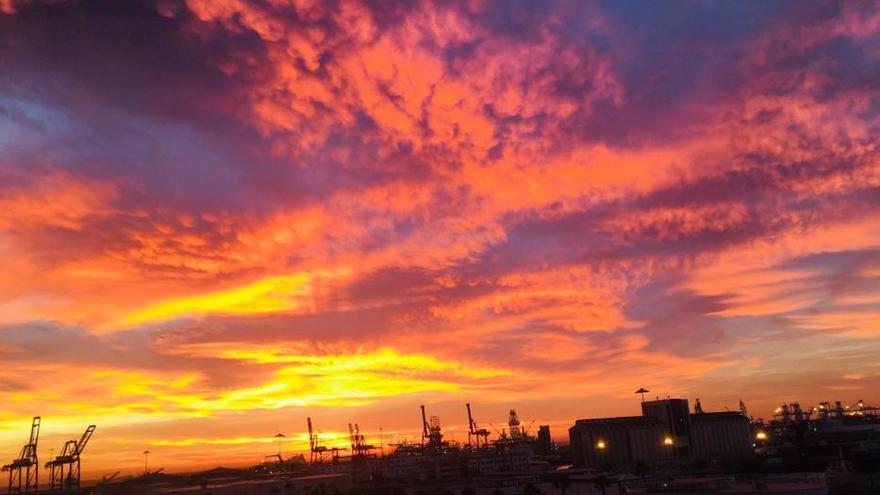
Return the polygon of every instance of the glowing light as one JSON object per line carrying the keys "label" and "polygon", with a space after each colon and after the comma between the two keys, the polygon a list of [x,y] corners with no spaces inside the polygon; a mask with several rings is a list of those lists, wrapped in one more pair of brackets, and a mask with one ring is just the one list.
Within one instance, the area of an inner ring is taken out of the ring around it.
{"label": "glowing light", "polygon": [[674,444],[672,437],[668,436],[666,436],[663,441],[663,444],[667,446],[673,446]]}
{"label": "glowing light", "polygon": [[113,400],[127,405],[107,409],[128,414],[139,411],[162,415],[192,415],[205,416],[218,411],[265,409],[322,404],[348,407],[369,404],[380,398],[422,392],[448,392],[461,389],[463,385],[476,383],[486,379],[512,375],[510,371],[476,366],[419,354],[405,354],[389,347],[369,352],[322,354],[306,354],[304,350],[218,348],[214,346],[193,346],[176,349],[176,355],[218,358],[225,360],[281,365],[268,373],[263,381],[248,387],[235,388],[217,393],[206,387],[202,376],[193,374],[176,376],[102,370],[92,373],[93,379],[103,381],[105,389],[113,391]]}
{"label": "glowing light", "polygon": [[768,437],[766,433],[762,431],[758,431],[760,432],[757,432],[756,437],[757,440],[766,440]]}
{"label": "glowing light", "polygon": [[606,444],[604,440],[599,440],[596,445],[596,448],[600,450],[602,450],[606,449]]}
{"label": "glowing light", "polygon": [[382,348],[372,352],[321,354],[312,354],[306,349],[285,349],[276,347],[254,346],[245,349],[233,348],[229,349],[193,346],[184,354],[251,362],[257,364],[284,364],[295,365],[298,370],[304,373],[323,373],[329,370],[344,372],[362,370],[386,370],[405,369],[411,375],[416,372],[426,373],[433,372],[446,372],[474,378],[487,378],[512,375],[506,370],[468,366],[455,361],[445,361],[423,354],[403,354],[392,348]]}
{"label": "glowing light", "polygon": [[184,297],[160,302],[125,316],[119,323],[125,325],[164,320],[184,316],[201,315],[213,313],[228,314],[258,314],[294,310],[302,304],[302,299],[311,294],[314,276],[310,274],[296,274],[296,275],[272,277],[260,280],[244,286],[200,295]]}
{"label": "glowing light", "polygon": [[[275,442],[276,438],[248,437],[232,437],[228,438],[188,438],[167,440],[165,439],[150,441],[149,445],[171,447],[184,447],[202,445],[241,445],[270,443]],[[308,445],[308,440],[306,435],[301,435],[296,440],[304,445]]]}

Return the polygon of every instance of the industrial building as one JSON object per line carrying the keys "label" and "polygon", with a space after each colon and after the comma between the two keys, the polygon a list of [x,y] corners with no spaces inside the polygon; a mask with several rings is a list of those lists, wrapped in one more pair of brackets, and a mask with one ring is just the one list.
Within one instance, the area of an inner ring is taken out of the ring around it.
{"label": "industrial building", "polygon": [[750,422],[747,417],[738,412],[709,412],[690,415],[691,429],[691,436],[694,447],[694,455],[700,459],[719,460],[737,459],[750,456],[753,451],[753,439]]}
{"label": "industrial building", "polygon": [[549,425],[540,425],[538,433],[537,440],[535,447],[535,453],[541,455],[549,455],[553,452],[554,446],[551,436],[550,427]]}
{"label": "industrial building", "polygon": [[642,401],[642,416],[588,419],[579,419],[569,431],[574,466],[597,469],[633,466],[641,463],[652,465],[683,459],[728,460],[749,457],[752,446],[749,419],[739,412],[726,412],[706,413],[698,406],[695,412],[690,414],[687,399]]}
{"label": "industrial building", "polygon": [[760,458],[766,462],[795,469],[828,469],[839,472],[849,472],[860,466],[877,465],[880,460],[880,408],[860,400],[848,406],[840,402],[821,402],[815,407],[803,407],[797,402],[782,405],[775,410],[773,418],[768,422],[759,419],[753,423],[755,433],[757,452]]}

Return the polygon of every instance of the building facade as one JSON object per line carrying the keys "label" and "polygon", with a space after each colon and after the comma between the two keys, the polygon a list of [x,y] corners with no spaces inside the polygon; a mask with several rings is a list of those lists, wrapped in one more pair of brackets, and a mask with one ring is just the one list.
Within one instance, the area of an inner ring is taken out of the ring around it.
{"label": "building facade", "polygon": [[535,452],[540,455],[548,455],[552,452],[554,447],[553,444],[549,425],[539,425],[537,440],[535,447]]}
{"label": "building facade", "polygon": [[682,459],[730,460],[751,455],[751,436],[748,419],[740,413],[732,412],[706,413],[690,413],[687,399],[668,399],[642,402],[642,416],[589,419],[580,419],[569,431],[573,459],[575,467],[598,469],[608,469],[642,464],[651,465]]}
{"label": "building facade", "polygon": [[751,428],[748,419],[738,412],[712,412],[708,413],[692,414],[690,418],[690,430],[694,456],[698,458],[709,460],[724,460],[741,458],[751,455],[753,451],[753,446]]}
{"label": "building facade", "polygon": [[663,444],[665,439],[669,434],[667,426],[656,418],[634,417],[623,417],[579,420],[569,431],[573,459],[575,466],[597,469],[605,469],[615,466],[631,466],[641,462],[650,463],[672,458],[673,454],[669,446]]}

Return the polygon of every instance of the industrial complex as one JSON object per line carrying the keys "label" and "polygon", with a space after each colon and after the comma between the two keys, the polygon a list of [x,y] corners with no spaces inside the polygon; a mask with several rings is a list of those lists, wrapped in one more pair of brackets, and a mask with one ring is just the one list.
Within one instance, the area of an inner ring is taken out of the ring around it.
{"label": "industrial complex", "polygon": [[739,412],[704,412],[699,405],[692,414],[685,398],[642,402],[642,416],[578,420],[570,430],[570,439],[574,466],[609,469],[615,466],[634,466],[639,463],[660,464],[683,459],[704,459],[711,462],[742,459],[752,455],[752,436],[749,418]]}
{"label": "industrial complex", "polygon": [[[641,388],[641,416],[578,419],[569,430],[569,445],[555,445],[548,425],[540,425],[532,435],[533,421],[523,423],[515,409],[510,409],[504,427],[487,429],[475,419],[473,406],[464,404],[468,427],[466,444],[447,440],[439,418],[420,405],[421,440],[371,445],[357,423],[348,423],[349,445],[326,445],[312,417],[304,419],[309,441],[308,456],[300,454],[283,457],[280,451],[249,469],[218,468],[197,473],[173,474],[146,466],[140,475],[119,477],[118,473],[91,486],[82,485],[82,456],[96,428],[91,424],[80,437],[66,441],[59,455],[40,466],[38,448],[41,417],[33,418],[30,434],[18,457],[2,468],[8,472],[7,493],[90,493],[110,495],[239,495],[322,494],[468,494],[481,495],[669,493],[772,493],[798,494],[859,493],[862,486],[869,490],[872,479],[858,475],[880,460],[880,416],[877,409],[860,401],[850,406],[826,402],[807,409],[795,403],[781,405],[769,421],[750,417],[742,400],[738,411],[706,412],[697,398],[692,409],[687,398],[645,399]],[[47,474],[41,483],[40,469]],[[846,487],[836,492],[835,484]]]}

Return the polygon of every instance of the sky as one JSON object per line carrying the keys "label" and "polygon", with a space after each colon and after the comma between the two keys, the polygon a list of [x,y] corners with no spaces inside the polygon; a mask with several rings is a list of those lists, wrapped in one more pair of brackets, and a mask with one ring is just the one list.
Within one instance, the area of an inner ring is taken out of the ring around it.
{"label": "sky", "polygon": [[86,478],[143,469],[143,450],[151,450],[150,465],[171,470],[256,463],[277,450],[274,434],[284,432],[286,453],[306,448],[306,416],[312,417],[328,445],[345,445],[348,422],[357,423],[373,443],[415,439],[420,429],[419,404],[440,417],[448,438],[465,441],[467,401],[480,424],[500,426],[513,406],[527,423],[549,424],[560,441],[576,418],[639,414],[639,386],[655,395],[700,398],[705,410],[735,409],[742,398],[755,417],[767,417],[780,402],[880,402],[880,84],[880,4],[873,2],[732,1],[321,0],[0,0],[0,461],[8,463],[26,441],[31,416],[42,415],[41,459],[92,424],[99,425],[83,460]]}

